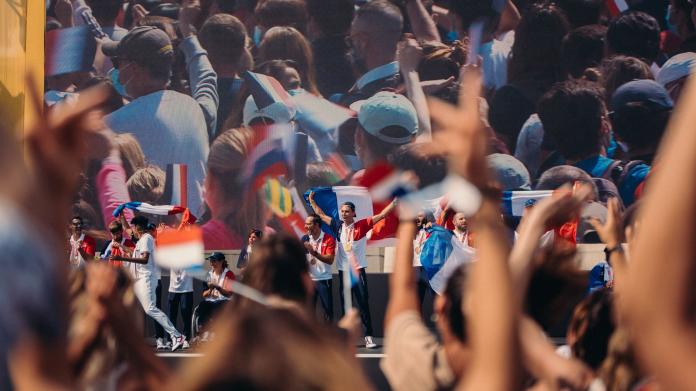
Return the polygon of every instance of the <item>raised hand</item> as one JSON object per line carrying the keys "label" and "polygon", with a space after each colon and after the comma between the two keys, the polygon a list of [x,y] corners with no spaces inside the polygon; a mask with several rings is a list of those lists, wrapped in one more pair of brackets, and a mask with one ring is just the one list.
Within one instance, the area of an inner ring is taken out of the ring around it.
{"label": "raised hand", "polygon": [[409,38],[399,44],[397,59],[402,72],[405,73],[416,71],[422,59],[422,48],[420,47],[415,39]]}
{"label": "raised hand", "polygon": [[200,0],[183,0],[181,3],[181,7],[179,13],[179,25],[182,33],[185,37],[191,35],[195,33],[195,26],[199,18],[201,11]]}
{"label": "raised hand", "polygon": [[607,204],[608,211],[605,223],[603,225],[598,219],[593,218],[590,222],[604,244],[606,244],[607,248],[614,248],[622,243],[624,235],[622,223],[622,217],[619,209],[618,200],[615,198],[611,198]]}

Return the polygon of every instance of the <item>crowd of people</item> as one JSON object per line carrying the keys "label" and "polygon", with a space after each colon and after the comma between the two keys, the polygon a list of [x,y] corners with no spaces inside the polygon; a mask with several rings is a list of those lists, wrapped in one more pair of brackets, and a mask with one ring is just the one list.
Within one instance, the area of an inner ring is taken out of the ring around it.
{"label": "crowd of people", "polygon": [[[355,356],[356,346],[378,348],[377,337],[384,337],[381,369],[392,390],[690,390],[695,388],[696,342],[693,301],[696,169],[696,83],[688,80],[696,64],[696,6],[689,0],[48,0],[46,33],[87,30],[88,69],[45,76],[43,96],[34,89],[30,100],[37,119],[18,146],[10,129],[0,131],[0,166],[7,185],[0,189],[2,273],[0,291],[0,389],[141,389],[350,390],[374,388]],[[261,136],[283,128],[306,136],[306,160],[271,178],[307,197],[302,235],[288,229],[286,213],[279,213],[268,190],[249,181]],[[160,270],[156,237],[166,230],[189,229],[181,214],[152,215],[122,205],[133,201],[153,205],[183,205],[196,218],[206,252],[207,277],[185,269]],[[403,186],[364,215],[352,201],[339,202],[334,214],[315,195],[329,186],[365,186],[387,166]],[[368,245],[389,236],[396,247],[385,314],[377,311],[368,291]],[[173,372],[146,342],[143,319],[154,319],[156,350],[194,349],[203,354]],[[606,261],[582,271],[576,260],[578,244],[604,244]],[[351,114],[331,128],[313,126],[325,112]],[[270,101],[257,94],[259,76],[268,81]],[[425,297],[432,298],[433,318],[424,318]],[[436,186],[441,192],[435,207],[426,193]],[[168,314],[161,309],[165,273]],[[518,209],[509,205],[516,197],[528,198]],[[236,263],[229,262],[230,250],[241,250]],[[433,253],[441,254],[442,269],[433,264]],[[384,318],[383,331],[373,325],[375,317]],[[447,250],[432,244],[445,238]]]}

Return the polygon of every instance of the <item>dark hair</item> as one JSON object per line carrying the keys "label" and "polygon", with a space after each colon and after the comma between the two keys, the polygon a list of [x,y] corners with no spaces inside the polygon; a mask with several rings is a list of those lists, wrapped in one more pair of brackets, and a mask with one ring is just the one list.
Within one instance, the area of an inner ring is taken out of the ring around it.
{"label": "dark hair", "polygon": [[601,62],[604,56],[605,44],[604,40],[607,28],[601,25],[587,25],[575,29],[568,33],[563,40],[561,54],[561,61],[564,73],[573,77],[578,78],[582,77],[586,69],[598,66]]}
{"label": "dark hair", "polygon": [[460,20],[463,29],[466,30],[476,21],[482,18],[486,21],[486,25],[484,27],[484,34],[490,34],[494,33],[500,20],[500,13],[492,7],[492,1],[470,0],[451,1],[449,10]]}
{"label": "dark hair", "polygon": [[555,190],[566,184],[571,184],[578,182],[591,185],[593,188],[594,200],[598,200],[598,191],[594,182],[591,176],[583,170],[577,167],[568,165],[561,165],[550,168],[542,173],[535,187],[535,190]]}
{"label": "dark hair", "polygon": [[121,223],[117,220],[112,220],[108,225],[108,229],[111,231],[123,231],[123,227]]}
{"label": "dark hair", "polygon": [[354,5],[352,0],[306,0],[306,6],[309,19],[315,23],[323,34],[327,36],[338,35],[345,35],[350,28],[354,13]]}
{"label": "dark hair", "polygon": [[466,62],[467,49],[460,41],[456,41],[450,46],[437,42],[425,42],[421,45],[423,56],[417,70],[421,80],[434,80],[447,79],[450,77],[458,78],[461,66]]}
{"label": "dark hair", "polygon": [[615,323],[612,315],[613,295],[611,290],[604,288],[594,292],[587,297],[580,303],[576,307],[569,325],[569,331],[574,333],[577,338],[571,346],[574,355],[595,370],[599,368],[602,362],[607,356],[609,340],[615,329]]}
{"label": "dark hair", "polygon": [[570,24],[574,27],[596,24],[600,22],[600,17],[602,5],[602,0],[555,0],[556,5],[564,11]]}
{"label": "dark hair", "polygon": [[682,11],[686,16],[686,25],[688,32],[692,32],[696,31],[696,27],[691,17],[691,14],[694,7],[689,0],[672,0],[673,8]]}
{"label": "dark hair", "polygon": [[179,34],[176,28],[175,20],[162,16],[147,15],[137,22],[137,26],[150,26],[155,27],[165,32],[170,40],[172,45],[175,49],[174,54],[163,58],[153,59],[143,62],[136,61],[136,63],[147,70],[148,74],[154,79],[164,81],[172,79],[173,83],[177,79],[172,77],[173,71],[175,67],[175,63],[179,55],[177,48],[179,40]]}
{"label": "dark hair", "polygon": [[307,16],[306,7],[303,0],[266,0],[257,5],[255,13],[257,23],[267,29],[277,26],[289,26],[299,30],[302,34],[306,34]]}
{"label": "dark hair", "polygon": [[103,28],[114,23],[120,11],[123,4],[123,0],[87,0],[86,3],[91,9],[93,15]]}
{"label": "dark hair", "polygon": [[343,203],[342,206],[347,206],[354,212],[356,211],[356,207],[354,203],[349,201],[347,201]]}
{"label": "dark hair", "polygon": [[308,299],[308,293],[305,288],[304,279],[308,272],[308,268],[305,255],[306,251],[302,243],[295,238],[282,234],[276,234],[267,237],[257,243],[251,256],[252,258],[245,273],[245,283],[267,295],[277,295],[285,299],[302,303],[306,303]]}
{"label": "dark hair", "polygon": [[462,265],[453,272],[449,277],[443,294],[447,300],[447,306],[446,310],[448,323],[453,333],[461,342],[467,342],[467,330],[466,326],[465,315],[462,310],[463,306],[464,293],[467,285],[468,265]]}
{"label": "dark hair", "polygon": [[629,11],[620,15],[610,22],[607,32],[607,47],[611,53],[628,55],[637,57],[649,64],[655,61],[659,53],[660,37],[660,27],[657,21],[651,16],[643,12],[635,11]]}
{"label": "dark hair", "polygon": [[80,224],[84,224],[84,222],[83,218],[79,215],[74,215],[71,220],[71,222],[74,220],[79,220],[80,222]]}
{"label": "dark hair", "polygon": [[149,220],[147,217],[140,215],[136,215],[131,221],[131,225],[135,226],[144,231],[148,229]]}
{"label": "dark hair", "polygon": [[419,182],[419,187],[423,188],[429,185],[441,182],[447,174],[447,164],[444,156],[438,155],[427,155],[421,152],[425,145],[421,144],[412,143],[398,147],[389,157],[389,163],[398,169],[406,171],[413,171],[418,178]]}
{"label": "dark hair", "polygon": [[562,11],[553,4],[533,6],[521,21],[515,32],[515,41],[512,47],[508,67],[508,83],[533,78],[541,78],[555,82],[564,79],[561,64],[561,48],[563,39],[569,30],[569,25]]}
{"label": "dark hair", "polygon": [[602,61],[600,65],[600,82],[604,90],[605,101],[609,102],[614,92],[622,85],[630,81],[638,79],[654,79],[649,66],[643,61],[635,57],[619,55],[608,58]]}
{"label": "dark hair", "polygon": [[581,159],[599,153],[601,149],[602,137],[601,138],[602,119],[606,111],[601,90],[596,84],[585,81],[576,81],[572,80],[556,84],[550,91],[543,95],[538,104],[538,114],[544,129],[555,143],[559,152],[567,159]]}
{"label": "dark hair", "polygon": [[[397,144],[384,141],[366,131],[359,123],[357,132],[358,131],[362,132],[366,147],[375,156],[379,156],[387,158],[390,155],[403,144]],[[380,130],[380,133],[392,137],[403,137],[407,130],[400,126],[389,126]]]}
{"label": "dark hair", "polygon": [[646,102],[631,102],[617,110],[613,111],[610,116],[613,131],[618,135],[620,139],[628,144],[631,149],[635,148],[656,147],[660,142],[669,121],[672,109],[657,108]]}
{"label": "dark hair", "polygon": [[262,239],[263,237],[263,231],[260,230],[256,228],[252,228],[249,232],[248,237],[250,237],[253,235],[254,235],[258,238],[256,239]]}
{"label": "dark hair", "polygon": [[315,213],[308,215],[312,220],[313,224],[321,225],[321,220],[320,216]]}
{"label": "dark hair", "polygon": [[302,87],[306,90],[312,93],[318,94],[315,79],[314,58],[313,53],[310,45],[306,38],[295,28],[286,26],[276,26],[267,31],[259,47],[258,54],[259,61],[282,60],[292,60],[294,64],[293,68],[298,72],[301,78]]}
{"label": "dark hair", "polygon": [[247,33],[244,24],[235,17],[227,14],[215,14],[207,19],[201,27],[198,36],[201,44],[206,50],[212,62],[216,64],[229,63],[235,66],[239,64],[246,47]]}

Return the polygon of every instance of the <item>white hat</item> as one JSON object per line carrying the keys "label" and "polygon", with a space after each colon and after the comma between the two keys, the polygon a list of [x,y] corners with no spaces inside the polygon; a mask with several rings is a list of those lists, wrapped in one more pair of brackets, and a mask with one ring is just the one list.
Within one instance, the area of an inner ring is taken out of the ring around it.
{"label": "white hat", "polygon": [[[358,121],[361,127],[370,134],[385,142],[396,144],[404,144],[410,142],[418,130],[418,120],[416,110],[412,103],[408,99],[402,95],[391,92],[381,91],[366,100],[359,101],[352,104],[350,108],[354,111],[358,112]],[[395,135],[382,133],[384,129],[391,126],[398,126],[404,129],[403,133]]]}
{"label": "white hat", "polygon": [[696,53],[692,52],[685,52],[671,57],[661,68],[656,77],[656,81],[663,86],[689,75],[693,70],[696,65]]}
{"label": "white hat", "polygon": [[248,126],[254,119],[261,118],[266,118],[271,120],[276,124],[288,123],[294,119],[296,112],[295,108],[287,105],[282,102],[276,102],[264,108],[260,109],[257,106],[251,94],[246,100],[243,111],[243,123]]}

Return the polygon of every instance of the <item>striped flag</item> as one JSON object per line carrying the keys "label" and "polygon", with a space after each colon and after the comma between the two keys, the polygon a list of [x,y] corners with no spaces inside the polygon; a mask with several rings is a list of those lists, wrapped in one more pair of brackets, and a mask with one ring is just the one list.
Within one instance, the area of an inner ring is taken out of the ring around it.
{"label": "striped flag", "polygon": [[159,216],[182,214],[182,220],[179,229],[195,223],[196,218],[186,207],[174,205],[150,205],[152,204],[136,201],[126,203],[119,205],[114,211],[112,216],[117,217],[126,209],[133,210],[144,214],[161,215]]}
{"label": "striped flag", "polygon": [[169,204],[187,207],[187,191],[188,187],[187,180],[187,164],[168,164],[166,170],[165,190],[163,194],[163,200],[168,200]]}
{"label": "striped flag", "polygon": [[241,75],[249,89],[256,105],[260,109],[265,108],[277,102],[281,102],[287,105],[291,105],[289,94],[275,78],[265,75],[248,71],[246,71]]}
{"label": "striped flag", "polygon": [[457,268],[466,263],[473,261],[475,254],[475,250],[460,243],[456,239],[452,232],[440,226],[435,225],[429,229],[429,235],[422,247],[420,258],[421,263],[428,277],[430,285],[435,292],[439,294],[443,294],[447,281],[451,275]]}
{"label": "striped flag", "polygon": [[325,159],[325,163],[328,164],[335,176],[333,182],[334,183],[343,181],[350,175],[351,171],[348,167],[343,158],[339,154],[334,152]]}
{"label": "striped flag", "polygon": [[53,76],[75,72],[88,71],[92,69],[96,50],[96,42],[89,29],[85,26],[74,27],[47,31],[45,38],[45,72],[46,76]]}
{"label": "striped flag", "polygon": [[396,197],[400,197],[416,190],[416,184],[402,171],[397,169],[386,162],[381,162],[365,170],[357,184],[368,188],[374,201],[379,202],[390,201]]}
{"label": "striped flag", "polygon": [[331,133],[337,128],[349,119],[357,115],[354,111],[307,92],[302,92],[290,97],[290,101],[297,111],[295,119],[302,130],[305,130],[311,133]]}
{"label": "striped flag", "polygon": [[293,159],[294,143],[294,132],[292,128],[286,124],[278,125],[254,127],[254,138],[249,147],[250,152],[244,164],[242,172],[242,178],[244,183],[251,186],[251,190],[255,190],[260,189],[264,184],[267,177],[275,178],[289,175]]}
{"label": "striped flag", "polygon": [[552,195],[554,191],[548,190],[541,190],[539,191],[504,191],[502,195],[502,210],[504,215],[519,217],[523,216],[525,209],[532,206],[537,202]]}
{"label": "striped flag", "polygon": [[629,6],[626,0],[606,0],[607,8],[611,16],[614,17],[628,10]]}
{"label": "striped flag", "polygon": [[155,261],[161,267],[171,269],[185,269],[202,264],[204,259],[204,250],[202,230],[195,225],[183,230],[163,230],[157,235],[156,242],[157,247]]}

